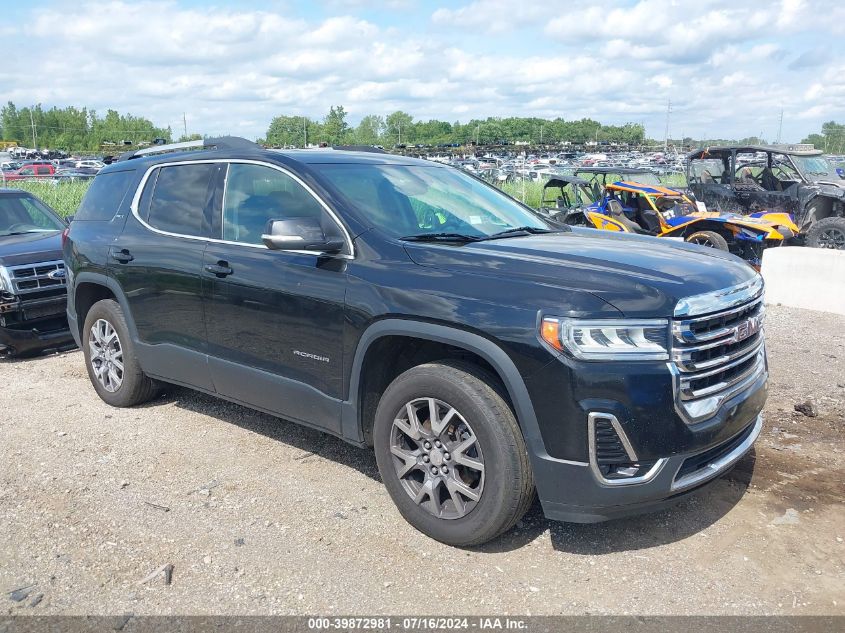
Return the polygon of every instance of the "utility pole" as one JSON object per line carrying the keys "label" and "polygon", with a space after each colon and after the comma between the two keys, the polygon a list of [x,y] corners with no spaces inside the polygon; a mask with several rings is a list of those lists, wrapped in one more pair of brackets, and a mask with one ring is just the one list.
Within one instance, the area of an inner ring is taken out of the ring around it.
{"label": "utility pole", "polygon": [[540,145],[544,144],[543,143],[543,125],[541,125],[540,128]]}
{"label": "utility pole", "polygon": [[304,141],[303,148],[307,148],[308,144],[307,143],[307,118],[303,116],[303,127]]}
{"label": "utility pole", "polygon": [[401,120],[399,121],[397,121],[398,133],[398,142],[397,144],[401,145]]}
{"label": "utility pole", "polygon": [[188,135],[187,130],[186,114],[187,113],[183,112],[183,120],[184,138],[187,140]]}
{"label": "utility pole", "polygon": [[479,144],[480,126],[480,125],[481,124],[478,124],[476,130],[476,146],[480,145]]}
{"label": "utility pole", "polygon": [[665,126],[664,147],[664,153],[666,153],[668,149],[669,130],[670,124],[671,103],[671,99],[668,99],[667,103],[666,122]]}
{"label": "utility pole", "polygon": [[32,135],[33,149],[37,149],[37,139],[36,128],[32,112],[32,108],[30,108],[29,111],[31,122]]}
{"label": "utility pole", "polygon": [[782,136],[782,132],[783,116],[784,113],[783,106],[780,111],[779,124],[777,138],[776,143],[781,143]]}

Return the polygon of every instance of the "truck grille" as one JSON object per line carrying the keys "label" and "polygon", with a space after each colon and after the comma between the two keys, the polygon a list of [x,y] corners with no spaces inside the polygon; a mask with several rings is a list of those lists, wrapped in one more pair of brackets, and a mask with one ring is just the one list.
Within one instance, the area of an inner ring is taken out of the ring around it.
{"label": "truck grille", "polygon": [[8,268],[9,274],[13,287],[14,294],[21,295],[40,291],[51,288],[66,286],[65,267],[63,261],[51,261],[31,264],[12,266]]}
{"label": "truck grille", "polygon": [[679,411],[690,424],[712,415],[725,400],[743,389],[765,371],[766,364],[763,326],[764,314],[762,285],[759,294],[742,304],[709,314],[686,316],[672,321],[673,345],[671,367],[675,378],[676,400]]}

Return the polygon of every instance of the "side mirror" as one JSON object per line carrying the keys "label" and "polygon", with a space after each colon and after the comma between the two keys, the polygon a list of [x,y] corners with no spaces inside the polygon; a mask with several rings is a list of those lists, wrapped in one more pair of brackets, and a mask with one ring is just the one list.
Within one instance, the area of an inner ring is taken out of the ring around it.
{"label": "side mirror", "polygon": [[270,220],[267,225],[266,233],[262,235],[262,241],[267,248],[273,250],[283,250],[310,251],[322,253],[339,253],[344,247],[343,239],[329,238],[324,234],[319,219],[303,217],[283,220]]}

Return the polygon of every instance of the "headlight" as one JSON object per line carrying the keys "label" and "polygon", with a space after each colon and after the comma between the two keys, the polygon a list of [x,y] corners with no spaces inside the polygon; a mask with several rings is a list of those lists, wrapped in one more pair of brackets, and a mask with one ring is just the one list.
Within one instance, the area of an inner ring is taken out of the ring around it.
{"label": "headlight", "polygon": [[559,351],[565,351],[582,360],[669,360],[669,332],[667,320],[582,320],[562,318],[544,318],[541,325],[541,339]]}
{"label": "headlight", "polygon": [[4,266],[0,266],[0,292],[4,292],[3,291],[11,293],[12,291],[12,286],[10,278],[7,270]]}

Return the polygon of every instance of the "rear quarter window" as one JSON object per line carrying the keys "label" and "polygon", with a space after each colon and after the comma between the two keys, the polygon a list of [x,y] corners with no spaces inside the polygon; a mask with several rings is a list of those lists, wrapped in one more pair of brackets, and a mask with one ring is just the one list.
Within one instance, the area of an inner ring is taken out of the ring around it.
{"label": "rear quarter window", "polygon": [[101,174],[96,176],[84,197],[77,212],[74,217],[74,221],[110,221],[116,214],[128,192],[134,176],[134,171],[121,171]]}

